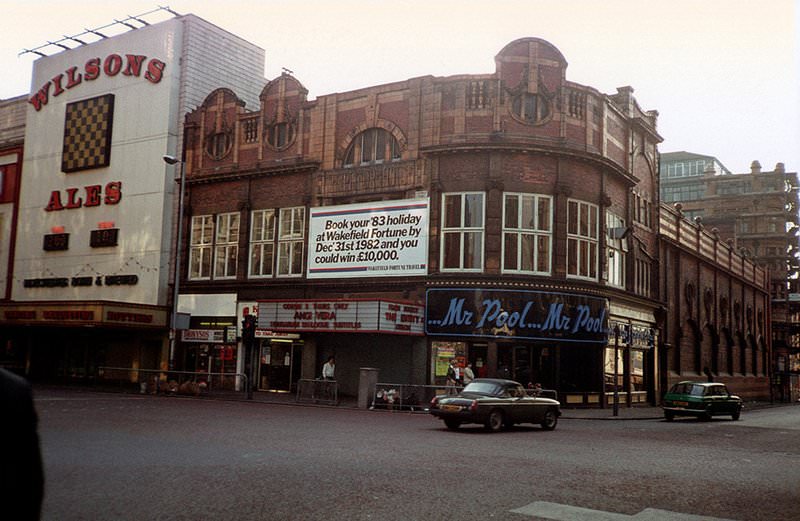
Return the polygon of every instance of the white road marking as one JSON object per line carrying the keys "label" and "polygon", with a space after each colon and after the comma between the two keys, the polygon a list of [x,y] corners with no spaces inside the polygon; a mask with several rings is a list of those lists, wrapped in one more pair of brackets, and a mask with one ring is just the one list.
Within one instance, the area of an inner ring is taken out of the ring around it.
{"label": "white road marking", "polygon": [[699,516],[657,509],[648,508],[636,514],[631,515],[602,511],[555,503],[538,501],[510,511],[520,514],[558,521],[734,521],[734,520],[704,516]]}

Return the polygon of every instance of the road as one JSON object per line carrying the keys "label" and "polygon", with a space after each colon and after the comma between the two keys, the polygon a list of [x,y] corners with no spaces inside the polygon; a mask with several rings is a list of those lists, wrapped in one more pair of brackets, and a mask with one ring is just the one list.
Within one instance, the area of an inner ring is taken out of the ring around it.
{"label": "road", "polygon": [[547,432],[536,426],[518,426],[507,432],[490,433],[477,426],[450,431],[429,415],[169,397],[107,394],[43,389],[36,392],[46,476],[46,495],[42,519],[56,521],[87,520],[484,520],[491,519],[527,521],[543,519],[588,520],[800,520],[800,407],[787,406],[746,412],[737,423],[724,418],[706,422],[687,419],[668,423],[662,420],[613,421],[562,419],[555,431]]}

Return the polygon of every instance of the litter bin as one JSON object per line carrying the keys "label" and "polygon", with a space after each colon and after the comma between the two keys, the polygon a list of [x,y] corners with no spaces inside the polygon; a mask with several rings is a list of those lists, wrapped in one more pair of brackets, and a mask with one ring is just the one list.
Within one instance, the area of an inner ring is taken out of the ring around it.
{"label": "litter bin", "polygon": [[379,368],[360,368],[360,371],[358,393],[358,408],[368,409],[374,394],[378,378]]}

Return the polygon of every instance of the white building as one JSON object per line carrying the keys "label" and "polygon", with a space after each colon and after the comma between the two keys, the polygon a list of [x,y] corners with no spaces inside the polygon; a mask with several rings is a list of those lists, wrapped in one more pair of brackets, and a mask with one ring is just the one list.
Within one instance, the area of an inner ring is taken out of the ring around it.
{"label": "white building", "polygon": [[31,91],[28,99],[17,233],[12,266],[10,300],[0,305],[0,339],[33,376],[90,376],[98,366],[162,368],[166,365],[171,296],[174,222],[179,184],[174,181],[179,167],[165,164],[163,155],[180,157],[183,116],[202,102],[210,91],[221,86],[233,86],[247,103],[258,107],[258,96],[265,82],[263,76],[265,51],[193,15],[179,16],[38,59],[34,64]]}

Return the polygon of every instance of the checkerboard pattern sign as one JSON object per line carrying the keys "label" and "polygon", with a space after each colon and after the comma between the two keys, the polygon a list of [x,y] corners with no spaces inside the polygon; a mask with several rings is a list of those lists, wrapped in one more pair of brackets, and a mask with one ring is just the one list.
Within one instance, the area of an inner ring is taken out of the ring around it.
{"label": "checkerboard pattern sign", "polygon": [[110,161],[114,100],[114,94],[104,95],[67,104],[66,109],[62,158],[62,171],[66,173],[108,166]]}

